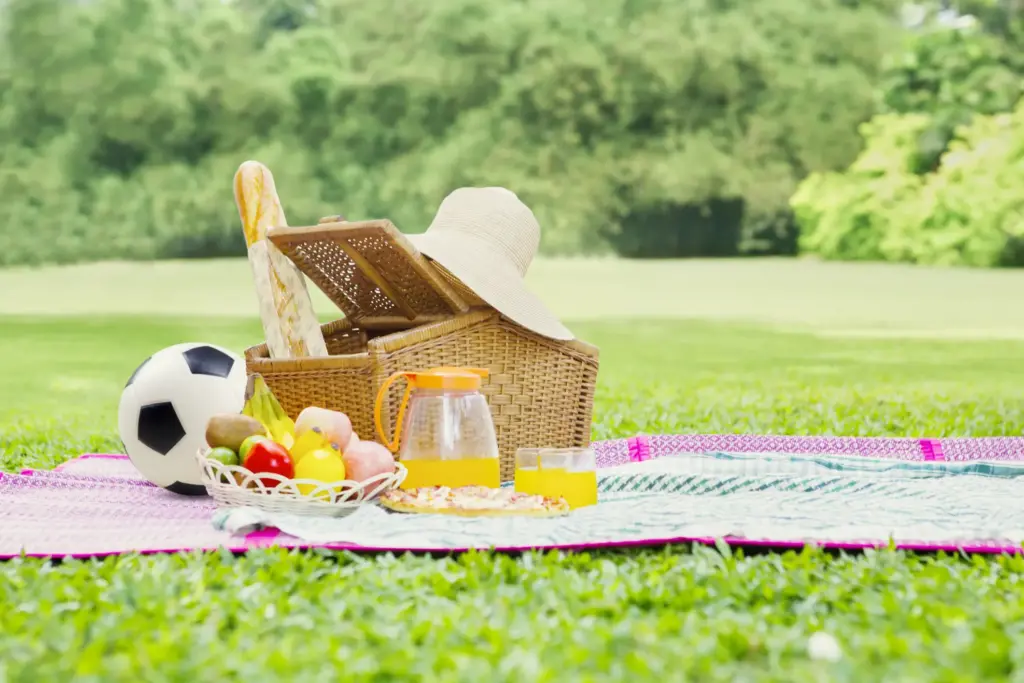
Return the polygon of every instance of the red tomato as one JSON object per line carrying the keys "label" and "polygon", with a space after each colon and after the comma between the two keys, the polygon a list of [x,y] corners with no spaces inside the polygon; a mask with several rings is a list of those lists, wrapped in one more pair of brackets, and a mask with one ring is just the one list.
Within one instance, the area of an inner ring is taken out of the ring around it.
{"label": "red tomato", "polygon": [[[287,449],[273,441],[267,440],[256,443],[252,446],[244,461],[244,467],[255,474],[268,473],[276,474],[287,479],[294,478],[294,463]],[[261,478],[260,481],[268,488],[275,488],[281,482],[268,478]]]}

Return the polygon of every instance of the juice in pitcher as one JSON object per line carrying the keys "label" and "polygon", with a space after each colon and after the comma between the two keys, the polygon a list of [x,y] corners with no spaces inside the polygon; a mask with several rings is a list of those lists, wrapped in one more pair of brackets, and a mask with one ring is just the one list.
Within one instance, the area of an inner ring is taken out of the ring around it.
{"label": "juice in pitcher", "polygon": [[[482,380],[489,376],[486,369],[442,367],[420,372],[403,372],[394,374],[384,382],[378,392],[374,410],[375,421],[378,433],[386,447],[395,452],[408,473],[400,487],[407,489],[435,486],[457,487],[474,485],[495,488],[500,486],[499,454],[493,422],[485,397],[480,391]],[[390,388],[395,382],[404,379],[407,385],[404,395],[398,404],[394,434],[390,436],[384,426],[385,404]]]}
{"label": "juice in pitcher", "polygon": [[447,459],[436,458],[428,459],[405,459],[401,461],[409,473],[400,487],[407,489],[431,486],[442,486],[455,487],[477,485],[498,488],[500,484],[500,470],[498,457]]}

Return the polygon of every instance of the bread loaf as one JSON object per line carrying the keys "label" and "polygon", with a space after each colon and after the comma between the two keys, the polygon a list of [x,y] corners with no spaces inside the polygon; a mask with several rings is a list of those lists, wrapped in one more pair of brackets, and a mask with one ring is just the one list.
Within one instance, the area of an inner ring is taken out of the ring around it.
{"label": "bread loaf", "polygon": [[262,324],[271,358],[306,357],[321,357],[329,354],[301,271],[278,249],[266,238],[269,229],[288,225],[270,170],[258,162],[246,161],[239,168],[234,177],[234,192],[248,249],[248,258],[252,270]]}

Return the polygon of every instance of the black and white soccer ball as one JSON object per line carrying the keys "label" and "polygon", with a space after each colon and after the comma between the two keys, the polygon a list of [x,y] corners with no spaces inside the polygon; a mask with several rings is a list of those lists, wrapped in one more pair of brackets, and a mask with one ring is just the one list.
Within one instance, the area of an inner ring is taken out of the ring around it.
{"label": "black and white soccer ball", "polygon": [[181,495],[205,495],[206,491],[201,482],[200,469],[195,457],[198,450],[205,445],[205,434],[209,419],[217,413],[241,413],[244,404],[247,376],[244,360],[222,347],[203,343],[183,343],[166,348],[152,355],[136,368],[124,388],[119,405],[119,432],[125,451],[134,465],[148,481]]}

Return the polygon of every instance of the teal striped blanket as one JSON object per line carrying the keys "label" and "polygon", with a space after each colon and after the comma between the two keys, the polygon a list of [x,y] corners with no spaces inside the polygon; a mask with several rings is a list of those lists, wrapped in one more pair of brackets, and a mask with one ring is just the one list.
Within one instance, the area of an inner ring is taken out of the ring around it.
{"label": "teal striped blanket", "polygon": [[895,543],[949,546],[1020,546],[1024,539],[1024,465],[1011,462],[967,462],[883,460],[854,456],[714,452],[668,456],[598,470],[599,504],[556,519],[502,518],[456,518],[432,515],[400,515],[369,505],[342,519],[314,519],[267,513],[250,508],[220,509],[214,516],[214,526],[242,534],[267,525],[312,543],[343,543],[383,549],[447,549],[505,547],[597,546],[682,538],[731,538],[780,543],[811,542],[843,544]]}

